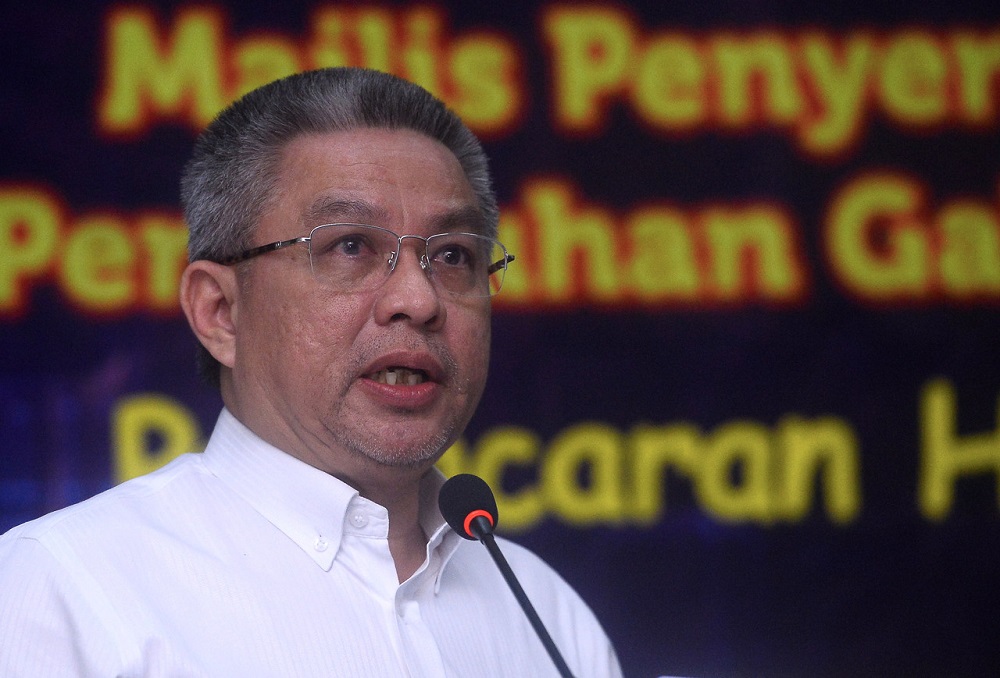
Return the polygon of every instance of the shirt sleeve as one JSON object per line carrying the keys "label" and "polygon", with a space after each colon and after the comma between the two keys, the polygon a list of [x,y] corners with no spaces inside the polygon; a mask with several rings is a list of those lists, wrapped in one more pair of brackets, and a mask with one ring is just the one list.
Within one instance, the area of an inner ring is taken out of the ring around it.
{"label": "shirt sleeve", "polygon": [[8,534],[0,538],[0,675],[9,678],[33,678],[114,675],[116,650],[96,615],[89,612],[87,603],[63,567],[37,539]]}

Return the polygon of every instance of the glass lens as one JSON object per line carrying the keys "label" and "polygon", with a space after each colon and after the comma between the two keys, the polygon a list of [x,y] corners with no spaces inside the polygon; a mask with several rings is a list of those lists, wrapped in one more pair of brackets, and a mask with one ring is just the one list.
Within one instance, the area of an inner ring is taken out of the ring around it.
{"label": "glass lens", "polygon": [[[389,230],[369,225],[339,223],[317,226],[310,234],[309,247],[311,264],[314,275],[336,291],[346,293],[372,290],[383,284],[391,273],[390,259],[397,251],[399,236]],[[497,293],[502,285],[507,262],[507,253],[499,242],[491,238],[469,233],[443,233],[426,238],[426,254],[430,268],[430,276],[438,288],[457,295],[486,297]]]}
{"label": "glass lens", "polygon": [[373,289],[383,283],[390,273],[389,258],[396,251],[397,237],[390,231],[376,227],[356,224],[331,224],[317,227],[311,232],[310,257],[314,275],[341,292],[352,292]]}
{"label": "glass lens", "polygon": [[468,233],[445,233],[429,237],[427,241],[427,251],[432,277],[445,289],[455,294],[466,296],[490,296],[498,292],[502,284],[506,266],[506,252],[500,243],[492,238]]}

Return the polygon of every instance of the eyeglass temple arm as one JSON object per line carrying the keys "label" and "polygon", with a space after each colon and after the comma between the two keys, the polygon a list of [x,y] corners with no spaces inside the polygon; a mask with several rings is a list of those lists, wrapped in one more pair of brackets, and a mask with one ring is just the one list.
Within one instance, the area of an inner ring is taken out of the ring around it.
{"label": "eyeglass temple arm", "polygon": [[254,257],[295,244],[309,241],[309,236],[302,237],[276,242],[246,250],[236,255],[219,259],[217,263],[225,265],[229,265],[241,262]]}
{"label": "eyeglass temple arm", "polygon": [[492,264],[487,270],[488,276],[502,268],[506,268],[507,265],[515,260],[515,256],[512,254],[507,254],[504,258]]}

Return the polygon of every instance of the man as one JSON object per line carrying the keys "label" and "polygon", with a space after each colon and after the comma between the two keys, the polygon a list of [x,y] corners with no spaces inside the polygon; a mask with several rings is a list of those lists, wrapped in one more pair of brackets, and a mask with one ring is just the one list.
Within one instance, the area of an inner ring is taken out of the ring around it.
{"label": "man", "polygon": [[[497,210],[484,155],[473,134],[441,103],[416,86],[384,74],[355,69],[327,69],[285,78],[251,93],[222,113],[200,138],[181,184],[192,257],[181,283],[181,305],[201,345],[203,374],[219,385],[225,407],[204,453],[186,455],[157,472],[10,531],[0,542],[0,676],[555,676],[552,662],[482,546],[463,540],[444,524],[435,503],[443,478],[432,464],[462,432],[478,403],[487,375],[491,298],[512,258],[496,240]],[[575,676],[619,676],[620,670],[610,643],[586,606],[556,574],[526,550],[505,542],[504,551]]]}

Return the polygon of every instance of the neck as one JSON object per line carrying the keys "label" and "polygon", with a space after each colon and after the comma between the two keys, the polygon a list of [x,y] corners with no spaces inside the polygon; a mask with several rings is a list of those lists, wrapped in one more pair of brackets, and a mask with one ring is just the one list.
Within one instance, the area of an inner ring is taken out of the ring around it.
{"label": "neck", "polygon": [[386,508],[389,518],[388,546],[394,561],[399,582],[407,581],[423,563],[426,557],[427,536],[420,525],[420,481],[422,476],[418,476],[413,480],[401,483],[398,479],[383,486],[367,483],[362,487],[358,487],[360,494]]}
{"label": "neck", "polygon": [[230,387],[229,372],[223,370],[223,399],[231,413],[265,441],[308,464],[338,478],[359,491],[360,495],[384,507],[389,514],[389,529],[388,542],[400,582],[405,581],[424,563],[427,539],[420,525],[420,488],[422,479],[431,468],[431,463],[413,468],[394,467],[354,456],[329,454],[329,448],[318,449],[309,446],[302,437],[296,435],[280,422],[267,425],[267,419],[244,409]]}

